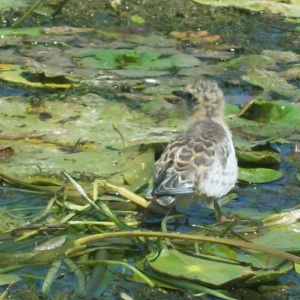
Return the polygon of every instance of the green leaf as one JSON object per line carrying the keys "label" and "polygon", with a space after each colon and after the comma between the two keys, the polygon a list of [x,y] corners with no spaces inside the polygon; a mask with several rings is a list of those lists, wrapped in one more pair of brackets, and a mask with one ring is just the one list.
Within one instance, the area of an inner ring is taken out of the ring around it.
{"label": "green leaf", "polygon": [[142,186],[147,183],[152,176],[153,174],[155,160],[154,162],[154,149],[151,148],[149,149],[143,153],[139,154],[130,162],[124,166],[125,171],[123,172],[123,176],[125,181],[129,186],[130,190],[135,191]]}
{"label": "green leaf", "polygon": [[[154,163],[154,156],[152,150],[145,149],[145,153],[139,151],[140,144],[146,142],[153,130],[153,119],[147,115],[135,111],[120,103],[113,103],[91,93],[78,99],[76,104],[59,101],[43,102],[51,111],[51,118],[44,121],[39,118],[39,113],[32,113],[31,109],[36,109],[24,101],[20,103],[19,99],[11,100],[1,99],[1,110],[3,121],[2,136],[20,137],[10,140],[8,145],[14,149],[18,149],[17,154],[6,161],[5,174],[12,177],[21,176],[30,176],[37,175],[47,179],[49,172],[57,174],[63,170],[73,176],[77,172],[84,170],[86,174],[95,174],[104,176],[107,180],[111,173],[121,179],[123,171],[129,184],[138,185],[137,179],[140,175],[140,185],[144,185],[147,177],[149,177]],[[120,125],[120,130],[126,139],[136,141],[125,149],[118,134],[112,127],[112,121],[117,121]],[[84,140],[77,150],[72,149],[80,135]],[[15,111],[19,111],[18,118],[13,118]],[[61,120],[64,120],[64,130],[61,130]],[[145,130],[141,130],[139,124],[145,124]],[[26,127],[22,126],[26,121]],[[120,181],[114,182],[120,185]]]}
{"label": "green leaf", "polygon": [[170,283],[169,279],[173,279],[173,284],[177,287],[176,279],[182,283],[182,281],[197,283],[206,286],[217,288],[222,288],[232,286],[237,282],[241,285],[247,285],[260,284],[274,280],[287,273],[293,267],[292,263],[273,255],[254,251],[250,251],[245,254],[235,249],[221,245],[209,245],[209,253],[215,253],[219,256],[209,255],[187,255],[175,250],[170,250],[164,249],[159,253],[152,253],[147,257],[147,261],[152,270],[159,273],[162,280]]}
{"label": "green leaf", "polygon": [[269,0],[256,1],[250,0],[239,1],[233,0],[221,0],[223,1],[215,0],[192,0],[195,2],[202,4],[210,5],[215,6],[232,6],[250,10],[253,11],[262,11],[267,10],[273,13],[279,13],[283,15],[295,18],[300,17],[300,13],[299,0],[291,1],[271,1],[271,5]]}
{"label": "green leaf", "polygon": [[234,70],[243,70],[257,68],[263,69],[270,68],[274,68],[276,65],[276,61],[273,59],[267,56],[261,55],[246,55],[248,56],[243,56],[229,60],[229,61],[219,63],[218,65],[227,68]]}
{"label": "green leaf", "polygon": [[225,115],[230,115],[237,114],[239,111],[239,107],[236,105],[230,103],[226,103],[225,108]]}
{"label": "green leaf", "polygon": [[[240,282],[253,275],[254,273],[249,266],[242,266],[235,262],[234,261],[223,258],[206,255],[194,256],[187,255],[175,250],[162,249],[160,253],[152,253],[147,258],[148,263],[151,268],[156,271],[167,276],[174,277],[191,281],[197,281],[202,284],[217,287],[223,286],[237,280]],[[218,270],[215,272],[211,270]]]}
{"label": "green leaf", "polygon": [[138,24],[144,24],[145,22],[144,18],[143,18],[138,15],[134,15],[132,16],[131,17],[131,21]]}
{"label": "green leaf", "polygon": [[299,118],[300,108],[299,106],[291,104],[285,101],[276,101],[276,102],[260,100],[257,100],[252,103],[252,105],[240,116],[246,119],[255,121],[263,123],[273,122],[286,124],[295,125],[295,122],[300,124]]}
{"label": "green leaf", "polygon": [[248,71],[246,75],[244,75],[242,79],[254,85],[262,87],[265,91],[273,91],[283,96],[287,97],[296,98],[299,94],[299,89],[295,86],[291,84],[286,80],[280,77],[275,71],[271,71],[263,69],[253,68]]}
{"label": "green leaf", "polygon": [[280,155],[277,153],[269,151],[241,151],[237,149],[236,151],[236,155],[238,159],[239,163],[251,164],[251,166],[270,166],[279,165],[280,161]]}
{"label": "green leaf", "polygon": [[110,69],[126,68],[133,69],[160,70],[165,70],[173,68],[188,68],[200,65],[200,61],[192,55],[184,54],[178,53],[180,54],[168,55],[167,57],[161,58],[162,54],[156,51],[150,50],[143,50],[120,49],[116,50],[108,49],[101,49],[96,52],[93,50],[86,50],[74,51],[70,53],[77,57],[82,57],[81,64],[83,66],[91,68]]}
{"label": "green leaf", "polygon": [[26,28],[10,28],[0,29],[0,36],[12,36],[25,35],[34,36],[38,36],[42,35],[42,31],[40,27],[28,27]]}
{"label": "green leaf", "polygon": [[[279,249],[283,251],[294,252],[299,252],[299,238],[300,222],[289,225],[285,225],[275,226],[271,228],[267,227],[265,232],[259,236],[250,240],[252,242],[259,245],[266,245],[270,247]],[[284,237],[284,242],[282,241]]]}
{"label": "green leaf", "polygon": [[288,140],[297,140],[300,138],[297,130],[295,129],[300,127],[300,107],[299,103],[292,103],[280,100],[272,101],[257,100],[252,102],[246,110],[237,118],[232,118],[227,121],[230,127],[240,131],[244,134],[250,134],[257,137],[262,137],[274,140],[277,139],[284,139],[285,143]]}
{"label": "green leaf", "polygon": [[295,263],[294,266],[295,270],[299,275],[300,273],[300,264]]}
{"label": "green leaf", "polygon": [[292,209],[294,210],[285,211],[281,213],[273,214],[263,219],[262,222],[263,223],[265,227],[274,226],[278,226],[289,225],[297,222],[300,218],[300,209]]}
{"label": "green leaf", "polygon": [[271,182],[277,180],[282,177],[282,172],[276,170],[263,168],[243,168],[239,167],[239,170],[238,179],[241,180],[248,182],[255,183],[262,183]]}
{"label": "green leaf", "polygon": [[18,276],[13,274],[0,274],[0,286],[7,285],[8,285],[12,283],[20,281],[22,279]]}

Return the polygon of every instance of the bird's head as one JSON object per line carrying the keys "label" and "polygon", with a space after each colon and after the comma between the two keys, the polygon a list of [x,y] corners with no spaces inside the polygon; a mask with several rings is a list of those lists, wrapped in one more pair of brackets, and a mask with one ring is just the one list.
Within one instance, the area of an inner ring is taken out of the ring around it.
{"label": "bird's head", "polygon": [[173,93],[178,96],[184,99],[186,103],[188,109],[192,118],[199,120],[207,118],[223,121],[224,117],[224,104],[225,104],[223,92],[219,87],[216,81],[206,76],[201,76],[194,78],[192,82],[187,85],[183,91],[174,91]]}

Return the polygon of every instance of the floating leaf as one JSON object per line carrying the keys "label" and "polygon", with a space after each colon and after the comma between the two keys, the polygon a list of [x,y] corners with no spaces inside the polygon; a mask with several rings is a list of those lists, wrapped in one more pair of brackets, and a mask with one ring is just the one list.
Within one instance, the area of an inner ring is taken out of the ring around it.
{"label": "floating leaf", "polygon": [[288,97],[297,97],[299,94],[300,89],[299,89],[295,86],[289,83],[284,79],[279,76],[276,72],[272,71],[265,70],[263,69],[254,68],[250,70],[249,70],[246,75],[242,76],[243,80],[252,84],[258,86],[262,87],[264,90],[269,91],[273,91],[279,94],[280,95]]}
{"label": "floating leaf", "polygon": [[265,50],[261,53],[276,60],[278,62],[283,62],[287,63],[298,62],[300,61],[300,55],[297,54],[291,51],[281,51],[269,50]]}
{"label": "floating leaf", "polygon": [[259,137],[264,137],[270,139],[274,139],[297,140],[300,138],[297,128],[300,128],[300,104],[280,100],[274,101],[254,100],[240,116],[239,118],[232,118],[227,121],[231,127],[244,133]]}
{"label": "floating leaf", "polygon": [[144,185],[149,181],[153,174],[154,162],[154,150],[151,148],[146,150],[146,151],[142,153],[138,153],[131,162],[128,162],[125,166],[123,174],[125,182],[129,185],[130,189],[134,191]]}
{"label": "floating leaf", "polygon": [[263,219],[262,221],[265,227],[274,226],[278,226],[288,225],[292,224],[296,222],[300,219],[300,209],[296,209],[272,215],[271,215]]}
{"label": "floating leaf", "polygon": [[[126,174],[128,181],[137,186],[137,174],[141,174],[139,184],[144,186],[146,178],[150,178],[151,169],[154,164],[154,155],[151,149],[139,152],[140,146],[153,131],[153,121],[151,117],[132,110],[123,104],[110,102],[95,95],[87,95],[75,103],[58,101],[44,102],[43,108],[34,107],[27,103],[18,101],[18,99],[9,99],[0,98],[1,114],[3,120],[2,132],[0,133],[1,139],[9,139],[9,144],[2,142],[3,148],[10,147],[16,152],[5,163],[5,174],[15,178],[17,173],[26,177],[37,174],[48,177],[49,173],[58,175],[60,171],[66,171],[71,175],[77,172],[81,173],[83,169],[86,174],[95,174],[107,178],[113,173],[117,184],[121,184],[122,172]],[[123,150],[121,144],[121,139],[112,127],[113,120],[122,123],[121,130],[126,139],[130,132],[130,139],[141,141]],[[46,113],[49,117],[46,121],[40,118],[40,113]],[[149,128],[142,131],[139,125],[142,121]],[[13,117],[17,110],[19,117]],[[65,131],[60,131],[62,123]],[[82,142],[77,142],[79,138],[83,138]]]}
{"label": "floating leaf", "polygon": [[233,115],[238,113],[239,111],[239,107],[236,105],[230,103],[226,103],[225,106],[225,115]]}
{"label": "floating leaf", "polygon": [[295,67],[290,68],[286,70],[279,72],[279,75],[284,78],[288,80],[297,79],[300,77],[300,68],[299,66],[295,66]]}
{"label": "floating leaf", "polygon": [[47,78],[44,74],[40,74],[39,77],[34,76],[34,74],[25,71],[21,66],[17,65],[10,65],[10,68],[7,70],[0,70],[0,79],[11,82],[24,84],[30,86],[46,88],[69,88],[76,85],[75,81],[74,84],[71,79],[63,76],[51,77]]}
{"label": "floating leaf", "polygon": [[224,62],[219,63],[218,65],[227,68],[235,70],[245,71],[249,69],[257,68],[262,69],[270,69],[268,68],[274,69],[276,65],[276,61],[274,59],[267,56],[261,55],[246,55],[248,56],[243,56]]}
{"label": "floating leaf", "polygon": [[173,31],[169,34],[172,36],[183,41],[200,42],[214,42],[219,40],[220,38],[220,36],[219,35],[215,35],[211,36],[209,35],[208,31],[204,30],[205,31],[200,31],[192,32],[194,31],[181,32]]}
{"label": "floating leaf", "polygon": [[277,180],[282,177],[282,172],[276,170],[263,168],[243,168],[239,167],[239,170],[238,179],[241,180],[253,183],[264,183],[273,181]]}
{"label": "floating leaf", "polygon": [[0,274],[0,286],[7,285],[8,285],[12,283],[20,281],[22,279],[18,276],[13,274]]}
{"label": "floating leaf", "polygon": [[40,36],[42,33],[42,29],[39,27],[28,27],[26,28],[4,28],[0,29],[0,37],[1,35],[4,39],[7,36],[26,35],[33,36]]}
{"label": "floating leaf", "polygon": [[221,1],[217,0],[192,0],[195,2],[208,5],[217,6],[233,6],[254,11],[262,11],[267,10],[273,13],[277,13],[281,14],[285,16],[293,17],[295,18],[300,17],[300,12],[299,1],[287,2],[278,1],[280,2],[274,1],[270,2],[269,0],[265,1],[245,0],[246,1],[224,0]]}
{"label": "floating leaf", "polygon": [[255,100],[248,108],[241,117],[251,120],[264,123],[268,123],[273,122],[272,126],[276,127],[277,124],[284,124],[292,126],[300,126],[300,121],[299,117],[300,111],[300,104],[292,104],[286,101],[273,101]]}
{"label": "floating leaf", "polygon": [[277,153],[269,151],[241,151],[237,149],[236,151],[236,155],[240,164],[248,164],[252,166],[278,166],[280,162],[280,155]]}
{"label": "floating leaf", "polygon": [[129,18],[133,21],[132,22],[139,24],[143,24],[145,23],[145,19],[138,15],[134,15]]}
{"label": "floating leaf", "polygon": [[92,51],[93,52],[80,52],[76,55],[83,56],[81,64],[86,67],[98,68],[103,69],[117,69],[124,68],[135,69],[158,70],[164,70],[172,68],[186,68],[196,66],[198,66],[200,63],[198,59],[191,55],[183,54],[180,53],[172,55],[169,55],[165,58],[161,58],[162,53],[155,51],[147,51],[123,49],[117,50],[105,49],[101,49],[96,52]]}
{"label": "floating leaf", "polygon": [[[152,253],[147,257],[147,261],[152,270],[170,277],[184,279],[190,281],[197,281],[201,284],[216,287],[222,287],[237,280],[242,281],[254,275],[254,273],[249,266],[245,267],[240,265],[234,261],[223,258],[205,255],[193,256],[185,254],[175,250],[162,249],[160,253]],[[216,272],[211,272],[211,270],[219,270]]]}
{"label": "floating leaf", "polygon": [[[152,270],[159,273],[167,278],[174,278],[198,283],[202,285],[217,288],[222,288],[234,285],[238,282],[239,285],[246,285],[267,282],[274,280],[286,273],[293,267],[292,263],[285,261],[281,258],[264,253],[251,252],[241,258],[239,254],[236,256],[243,259],[241,261],[237,261],[218,256],[208,255],[188,255],[175,250],[170,250],[164,249],[160,251],[162,252],[149,254],[146,261]],[[230,248],[226,247],[227,251],[232,252]],[[255,268],[250,267],[252,263]],[[246,259],[244,262],[243,257]]]}
{"label": "floating leaf", "polygon": [[[279,249],[283,251],[292,252],[299,252],[299,237],[300,223],[297,222],[290,225],[282,225],[271,227],[267,227],[264,233],[250,240],[254,243],[261,245],[269,245],[267,246]],[[284,242],[282,241],[284,236]]]}

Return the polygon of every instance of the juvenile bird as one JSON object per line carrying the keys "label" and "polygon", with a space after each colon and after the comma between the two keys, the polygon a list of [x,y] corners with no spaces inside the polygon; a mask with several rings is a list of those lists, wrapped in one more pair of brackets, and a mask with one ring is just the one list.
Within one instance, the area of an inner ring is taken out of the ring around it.
{"label": "juvenile bird", "polygon": [[155,165],[155,169],[153,189],[147,193],[146,198],[164,207],[179,207],[186,209],[191,203],[195,202],[204,201],[207,205],[213,202],[220,221],[223,217],[217,200],[228,193],[234,186],[237,180],[238,167],[231,133],[225,122],[224,113],[225,100],[222,92],[215,81],[205,76],[196,77],[182,92],[174,92],[175,94],[184,98],[190,115],[188,122],[189,124],[186,130],[170,142]]}

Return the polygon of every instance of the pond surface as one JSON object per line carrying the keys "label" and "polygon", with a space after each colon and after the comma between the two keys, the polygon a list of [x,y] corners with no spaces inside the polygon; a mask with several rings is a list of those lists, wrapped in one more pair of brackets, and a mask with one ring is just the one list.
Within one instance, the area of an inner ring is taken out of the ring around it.
{"label": "pond surface", "polygon": [[[1,10],[2,24],[0,46],[0,169],[2,186],[0,190],[1,216],[0,251],[6,254],[12,249],[13,254],[35,253],[37,246],[55,237],[67,236],[69,243],[83,237],[98,233],[122,231],[106,214],[85,208],[86,203],[61,172],[66,172],[79,182],[91,198],[93,180],[99,178],[143,195],[151,184],[153,165],[167,142],[185,127],[185,112],[182,104],[171,92],[180,89],[195,75],[207,74],[215,78],[224,92],[227,104],[226,111],[238,153],[239,164],[244,173],[240,175],[238,185],[225,201],[231,199],[222,208],[225,214],[238,216],[238,221],[233,230],[245,236],[264,235],[267,230],[261,229],[262,219],[299,206],[299,153],[295,153],[295,145],[300,141],[299,70],[300,52],[298,18],[273,13],[269,10],[255,12],[244,8],[207,6],[188,0],[161,1],[155,0],[133,1],[100,1],[102,2],[69,0],[54,18],[49,17],[60,4],[55,0],[51,5],[44,3],[16,29],[9,28],[25,13],[25,1],[20,1],[20,9]],[[56,253],[41,254],[41,259],[32,258],[1,266],[1,274],[15,276],[10,280],[0,276],[1,292],[5,293],[10,282],[9,291],[14,299],[36,299],[40,297],[60,299],[83,298],[100,299],[193,299],[186,287],[175,293],[162,285],[169,294],[147,286],[129,272],[128,267],[106,264],[105,271],[89,266],[90,260],[98,259],[94,246],[106,257],[101,260],[121,261],[137,267],[148,275],[149,270],[144,266],[147,255],[160,246],[160,241],[134,242],[128,239],[112,243],[93,242],[77,256],[65,255],[72,247],[62,242]],[[210,292],[202,299],[226,299],[228,289],[230,299],[297,299],[300,294],[299,274],[290,268],[286,275],[281,275],[274,281],[242,286],[237,283],[212,289],[223,291],[218,297]],[[134,230],[160,231],[162,217],[151,213],[145,217],[137,205],[128,202],[117,193],[107,195],[100,189],[100,198],[108,201],[111,210]],[[185,225],[169,222],[168,231],[191,232],[198,229],[201,235],[224,227],[215,223],[214,210],[193,205],[185,212],[188,221]],[[36,221],[36,216],[46,207],[54,196],[56,203]],[[253,175],[253,169],[268,173],[268,179]],[[300,250],[292,245],[293,253],[298,254]],[[45,278],[51,282],[51,287],[46,287]],[[27,191],[37,187],[36,193]],[[249,105],[243,112],[243,104]],[[64,191],[57,191],[63,185]]]}

